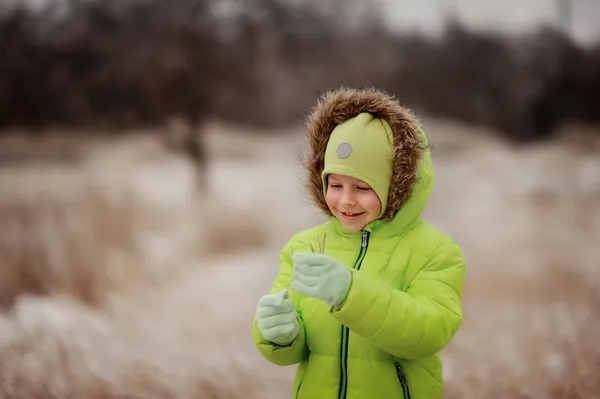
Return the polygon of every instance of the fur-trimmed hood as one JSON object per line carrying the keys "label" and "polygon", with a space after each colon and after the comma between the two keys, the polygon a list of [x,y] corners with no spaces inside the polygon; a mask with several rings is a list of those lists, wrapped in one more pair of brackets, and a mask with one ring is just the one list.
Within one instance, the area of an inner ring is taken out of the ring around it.
{"label": "fur-trimmed hood", "polygon": [[[324,198],[321,174],[324,168],[324,161],[327,144],[331,133],[337,125],[364,112],[387,121],[392,129],[394,142],[393,169],[386,210],[381,219],[390,222],[411,197],[422,172],[419,167],[424,155],[429,156],[427,140],[419,125],[418,120],[410,110],[400,105],[393,97],[378,89],[355,89],[342,87],[335,91],[324,94],[307,120],[308,151],[305,155],[306,188],[313,201],[328,216],[332,216]],[[427,186],[424,200],[426,203],[433,181],[432,174],[431,181]],[[419,214],[425,204],[419,206]]]}

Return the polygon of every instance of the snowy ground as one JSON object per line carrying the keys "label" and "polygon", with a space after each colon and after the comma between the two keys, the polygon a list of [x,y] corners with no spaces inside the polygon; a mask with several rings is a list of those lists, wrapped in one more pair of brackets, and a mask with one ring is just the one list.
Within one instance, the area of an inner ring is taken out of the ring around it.
{"label": "snowy ground", "polygon": [[[250,326],[257,299],[267,291],[276,272],[279,249],[295,231],[322,221],[301,190],[299,160],[304,142],[300,128],[276,136],[213,125],[209,138],[213,160],[210,172],[210,192],[204,199],[194,195],[192,167],[183,161],[134,142],[120,146],[96,149],[82,169],[25,167],[0,169],[0,206],[3,228],[0,232],[0,254],[5,262],[0,273],[0,305],[5,306],[0,322],[0,398],[61,397],[97,397],[224,398],[287,398],[294,368],[279,368],[262,361],[251,343]],[[593,343],[600,330],[598,319],[591,313],[600,309],[598,293],[600,250],[600,156],[555,144],[517,150],[483,136],[473,137],[460,126],[431,122],[426,126],[434,145],[435,191],[424,216],[451,235],[463,246],[468,262],[468,279],[465,294],[465,321],[455,340],[444,352],[448,397],[474,398],[518,395],[528,398],[559,397],[574,392],[568,382],[576,385],[576,397],[590,397],[600,352]],[[38,257],[30,258],[16,248],[36,248]]]}

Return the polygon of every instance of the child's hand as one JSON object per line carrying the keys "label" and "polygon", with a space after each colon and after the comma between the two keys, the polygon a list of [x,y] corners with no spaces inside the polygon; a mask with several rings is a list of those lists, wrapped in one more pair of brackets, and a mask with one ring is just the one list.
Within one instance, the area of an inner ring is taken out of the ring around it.
{"label": "child's hand", "polygon": [[347,267],[335,259],[325,254],[305,253],[293,253],[294,267],[294,271],[292,275],[292,279],[291,288],[299,293],[304,295],[321,299],[330,306],[338,306],[346,300],[352,281],[352,277],[350,272]]}
{"label": "child's hand", "polygon": [[296,337],[299,331],[296,312],[292,300],[289,298],[287,289],[284,289],[277,293],[265,295],[258,301],[256,318],[259,330],[266,339],[279,345],[286,345],[292,342]]}

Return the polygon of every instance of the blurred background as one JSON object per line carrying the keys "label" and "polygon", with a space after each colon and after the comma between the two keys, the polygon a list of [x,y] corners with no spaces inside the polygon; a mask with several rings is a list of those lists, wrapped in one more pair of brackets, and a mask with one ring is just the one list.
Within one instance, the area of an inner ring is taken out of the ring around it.
{"label": "blurred background", "polygon": [[463,326],[443,353],[446,398],[591,398],[600,396],[600,317],[600,2],[593,0],[478,1],[472,0],[369,1],[225,0],[3,0],[0,13],[0,398],[287,398],[295,368],[280,368],[264,361],[253,346],[250,330],[257,299],[269,290],[278,268],[279,250],[296,231],[324,221],[303,191],[301,159],[305,146],[303,121],[320,94],[341,84],[360,87],[375,85],[388,91],[417,113],[432,143],[436,185],[424,217],[457,240],[465,252],[467,263]]}

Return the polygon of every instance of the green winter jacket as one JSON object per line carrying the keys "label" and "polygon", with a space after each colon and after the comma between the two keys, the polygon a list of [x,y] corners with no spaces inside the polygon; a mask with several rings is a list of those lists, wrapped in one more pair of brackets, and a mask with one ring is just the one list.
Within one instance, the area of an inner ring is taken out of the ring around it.
{"label": "green winter jacket", "polygon": [[[325,96],[308,121],[309,151],[306,164],[308,190],[316,204],[330,219],[327,223],[301,232],[292,237],[281,252],[279,271],[272,288],[271,293],[290,287],[293,268],[292,253],[296,251],[311,252],[308,243],[327,234],[325,253],[339,260],[352,270],[352,284],[346,301],[337,309],[332,309],[320,300],[302,296],[290,289],[290,294],[297,310],[300,332],[289,346],[279,346],[263,339],[255,321],[252,328],[254,340],[259,351],[269,362],[283,366],[298,364],[294,385],[294,397],[302,399],[390,399],[394,398],[437,399],[443,397],[442,366],[439,353],[454,336],[462,321],[462,293],[465,276],[465,264],[462,250],[452,239],[420,218],[433,187],[434,177],[426,137],[411,114],[382,92],[372,90],[365,93],[349,89],[341,89]],[[329,211],[323,197],[321,177],[325,143],[335,125],[360,113],[368,112],[386,119],[392,128],[396,150],[394,157],[394,171],[385,215],[358,233],[347,233]]]}

